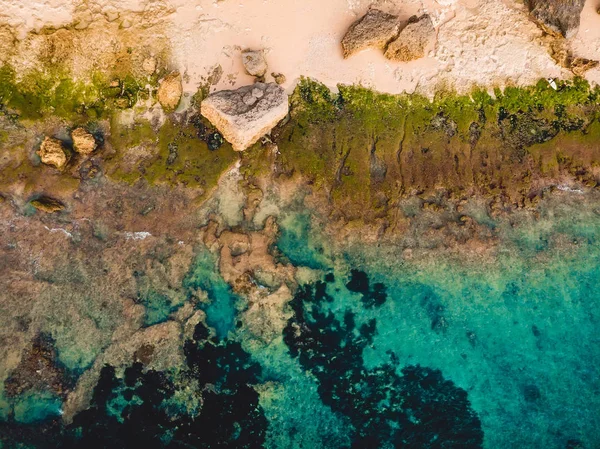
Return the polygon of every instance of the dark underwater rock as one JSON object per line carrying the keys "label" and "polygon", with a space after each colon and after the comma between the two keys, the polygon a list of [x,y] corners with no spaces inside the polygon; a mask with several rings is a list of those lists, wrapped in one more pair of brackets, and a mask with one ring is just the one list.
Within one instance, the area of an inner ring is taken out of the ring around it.
{"label": "dark underwater rock", "polygon": [[[483,434],[479,418],[471,408],[466,392],[443,377],[441,371],[419,366],[405,366],[399,375],[394,365],[388,364],[368,369],[364,365],[362,353],[364,349],[372,344],[376,331],[376,321],[372,319],[358,326],[353,313],[347,310],[340,321],[335,314],[322,305],[334,299],[319,293],[320,287],[315,284],[302,286],[290,304],[294,312],[284,332],[284,339],[292,356],[297,357],[304,369],[312,373],[318,381],[318,392],[323,402],[349,419],[354,429],[352,448],[379,447],[414,448],[481,448],[483,443]],[[371,292],[366,274],[358,270],[353,270],[347,288],[351,291],[367,294]]]}

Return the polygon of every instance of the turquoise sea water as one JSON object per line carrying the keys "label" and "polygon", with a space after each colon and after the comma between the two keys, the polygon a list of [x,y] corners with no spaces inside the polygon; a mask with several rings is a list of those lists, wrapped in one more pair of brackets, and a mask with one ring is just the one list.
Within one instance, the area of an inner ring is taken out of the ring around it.
{"label": "turquoise sea water", "polygon": [[[484,264],[462,262],[456,258],[442,258],[417,265],[402,259],[397,249],[355,247],[347,253],[324,257],[304,214],[289,222],[294,224],[282,233],[279,249],[292,261],[333,273],[335,281],[327,284],[327,292],[335,299],[327,306],[340,319],[348,309],[353,311],[358,322],[376,321],[377,331],[372,344],[364,349],[364,368],[375,368],[394,360],[398,367],[418,365],[440,370],[445,377],[467,392],[473,409],[480,418],[486,448],[533,448],[598,447],[600,443],[600,315],[600,266],[599,223],[597,213],[567,202],[553,205],[536,222],[522,222],[513,227],[502,223],[491,223],[502,240],[498,256]],[[289,427],[303,423],[303,439],[308,435],[315,447],[337,447],[349,432],[339,414],[322,412],[318,397],[286,365],[288,353],[283,345],[254,356],[285,380],[282,396],[287,400],[265,400],[264,407],[279,427],[270,434],[274,444],[292,433]],[[361,303],[361,293],[351,292],[344,286],[350,281],[352,269],[364,270],[372,284],[378,282],[386,285],[387,299],[381,307],[365,308]],[[298,436],[295,445],[279,443],[275,447],[305,447]],[[559,247],[566,238],[570,244],[568,249]],[[286,407],[291,401],[297,404],[292,408]]]}

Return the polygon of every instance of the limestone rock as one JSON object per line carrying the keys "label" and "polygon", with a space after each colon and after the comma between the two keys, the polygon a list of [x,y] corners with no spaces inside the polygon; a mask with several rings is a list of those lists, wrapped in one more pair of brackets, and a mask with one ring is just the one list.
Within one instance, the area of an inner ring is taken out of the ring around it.
{"label": "limestone rock", "polygon": [[209,120],[223,135],[232,145],[236,151],[242,151],[256,142],[267,133],[282,119],[288,114],[288,98],[283,89],[275,83],[256,83],[252,85],[242,87],[236,90],[226,90],[214,93],[201,102],[201,114]]}
{"label": "limestone rock", "polygon": [[94,136],[83,128],[79,127],[72,131],[71,135],[73,142],[73,147],[75,151],[81,154],[88,155],[92,153],[96,148],[96,142]]}
{"label": "limestone rock", "polygon": [[181,76],[178,72],[173,72],[165,77],[160,84],[157,95],[157,99],[165,111],[170,112],[176,109],[180,101],[183,92]]}
{"label": "limestone rock", "polygon": [[376,9],[371,9],[360,19],[355,22],[350,26],[341,43],[345,59],[363,50],[370,48],[377,48],[384,49],[388,42],[396,38],[400,29],[400,21],[397,16],[388,14]]}
{"label": "limestone rock", "polygon": [[67,163],[69,158],[60,140],[49,137],[46,137],[42,143],[40,149],[36,152],[40,157],[42,163],[53,166],[61,170]]}
{"label": "limestone rock", "polygon": [[242,61],[246,71],[250,75],[260,77],[264,76],[266,72],[268,67],[264,54],[264,50],[246,50],[242,52]]}
{"label": "limestone rock", "polygon": [[396,40],[390,43],[385,52],[385,57],[393,61],[408,62],[424,57],[426,48],[432,43],[435,38],[435,29],[432,21],[429,15],[425,14],[418,18],[415,16],[411,17],[408,24],[400,33]]}
{"label": "limestone rock", "polygon": [[586,0],[526,0],[531,16],[542,29],[553,36],[561,36],[566,38],[570,38],[575,36],[579,30],[581,14]]}

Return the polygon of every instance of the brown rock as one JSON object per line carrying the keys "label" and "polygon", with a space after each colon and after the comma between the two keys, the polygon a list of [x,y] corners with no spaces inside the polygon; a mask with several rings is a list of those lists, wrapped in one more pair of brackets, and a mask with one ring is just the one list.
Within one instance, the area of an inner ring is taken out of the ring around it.
{"label": "brown rock", "polygon": [[165,111],[170,112],[176,109],[179,104],[182,94],[183,93],[181,75],[177,72],[173,72],[165,77],[160,84],[157,95],[157,99]]}
{"label": "brown rock", "polygon": [[584,58],[574,56],[568,46],[568,42],[561,38],[559,39],[553,39],[549,47],[549,52],[552,58],[561,66],[571,71],[578,76],[583,76],[585,72],[598,66],[600,62]]}
{"label": "brown rock", "polygon": [[408,25],[402,30],[397,38],[389,44],[385,52],[385,57],[393,61],[406,62],[415,60],[424,57],[426,48],[432,43],[435,38],[435,29],[429,15],[425,14],[418,18],[414,16],[410,19]]}
{"label": "brown rock", "polygon": [[355,22],[350,26],[341,43],[345,59],[365,49],[374,48],[384,49],[388,42],[396,38],[400,29],[400,22],[397,16],[385,13],[376,9],[371,9],[360,19]]}
{"label": "brown rock", "polygon": [[81,154],[88,155],[92,153],[96,148],[96,142],[94,136],[83,128],[79,127],[72,131],[71,135],[73,142],[73,147],[75,151]]}
{"label": "brown rock", "polygon": [[577,34],[580,24],[581,13],[586,0],[525,0],[531,16],[538,25],[546,32],[554,36],[569,38],[573,37]]}
{"label": "brown rock", "polygon": [[589,70],[598,67],[599,61],[587,59],[587,58],[576,57],[571,60],[570,69],[574,74],[578,76],[582,76]]}
{"label": "brown rock", "polygon": [[69,159],[67,152],[65,150],[61,141],[50,137],[46,137],[42,143],[40,149],[36,152],[40,157],[42,163],[53,166],[61,170],[67,163]]}
{"label": "brown rock", "polygon": [[286,78],[284,74],[272,72],[271,75],[274,79],[276,83],[280,85],[286,82]]}
{"label": "brown rock", "polygon": [[64,209],[66,207],[61,202],[52,198],[45,196],[43,196],[31,201],[30,204],[37,209],[47,213],[51,213],[58,212]]}

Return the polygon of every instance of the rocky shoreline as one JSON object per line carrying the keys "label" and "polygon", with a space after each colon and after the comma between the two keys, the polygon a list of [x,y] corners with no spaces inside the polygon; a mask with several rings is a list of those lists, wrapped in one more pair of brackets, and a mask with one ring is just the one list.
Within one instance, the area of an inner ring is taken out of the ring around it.
{"label": "rocky shoreline", "polygon": [[[402,394],[412,390],[425,410],[429,399],[461,413],[443,434],[466,447],[482,447],[485,430],[497,427],[476,408],[485,404],[480,388],[472,409],[465,389],[440,373],[407,359],[401,370],[395,351],[367,367],[367,357],[393,330],[378,310],[392,299],[394,269],[414,279],[444,270],[467,279],[469,273],[514,273],[512,263],[533,269],[576,257],[587,247],[594,258],[600,198],[600,87],[593,83],[597,61],[580,55],[575,42],[584,1],[569,2],[574,11],[556,10],[544,2],[527,1],[525,10],[477,4],[477,11],[496,7],[536,30],[537,56],[549,64],[535,74],[556,74],[482,86],[457,84],[393,95],[358,84],[338,84],[334,90],[317,80],[277,72],[267,49],[257,45],[234,52],[254,83],[241,86],[230,71],[214,65],[190,91],[190,75],[175,62],[166,11],[105,15],[102,24],[82,16],[68,27],[45,27],[21,36],[10,26],[0,28],[0,355],[0,445],[16,442],[42,447],[46,438],[56,438],[48,447],[80,447],[113,427],[130,439],[130,427],[149,425],[148,444],[201,444],[198,429],[219,428],[214,444],[242,435],[258,447],[265,440],[268,418],[280,424],[278,402],[290,384],[321,400],[316,410],[341,429],[336,447],[349,447],[347,428],[371,439],[371,418],[357,417],[333,394],[335,379],[358,379],[384,391],[388,382],[402,384]],[[348,33],[335,41],[341,57],[359,61],[365,49],[398,64],[426,62],[445,28],[442,13],[467,14],[472,9],[461,2],[438,3],[415,16],[373,7],[349,22]],[[458,315],[426,288],[418,300],[428,337],[443,338]],[[521,384],[526,411],[544,397],[534,381]],[[408,410],[396,410],[394,417],[405,427],[422,425]],[[350,399],[362,407],[374,398],[358,389]],[[478,335],[468,328],[466,348],[480,350]],[[328,362],[329,350],[340,354],[340,365]],[[425,378],[433,379],[435,394],[422,387]],[[514,309],[531,318],[512,297]],[[536,339],[543,333],[533,324]]]}

